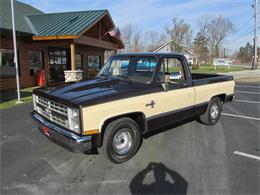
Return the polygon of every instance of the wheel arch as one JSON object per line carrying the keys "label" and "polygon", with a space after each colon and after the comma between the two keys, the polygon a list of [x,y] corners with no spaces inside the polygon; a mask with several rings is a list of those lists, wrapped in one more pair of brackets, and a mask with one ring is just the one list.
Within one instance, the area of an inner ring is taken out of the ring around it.
{"label": "wheel arch", "polygon": [[224,94],[219,94],[212,97],[211,99],[216,98],[216,97],[220,98],[221,102],[225,103],[227,98],[227,94],[223,93]]}
{"label": "wheel arch", "polygon": [[94,138],[96,142],[96,147],[101,147],[103,143],[103,139],[105,131],[106,128],[109,123],[120,118],[122,118],[126,117],[130,118],[135,121],[138,125],[141,132],[141,133],[145,131],[146,131],[147,127],[146,121],[146,117],[144,113],[142,112],[137,111],[137,112],[126,113],[118,115],[105,119],[101,126],[101,130],[99,135],[95,138]]}

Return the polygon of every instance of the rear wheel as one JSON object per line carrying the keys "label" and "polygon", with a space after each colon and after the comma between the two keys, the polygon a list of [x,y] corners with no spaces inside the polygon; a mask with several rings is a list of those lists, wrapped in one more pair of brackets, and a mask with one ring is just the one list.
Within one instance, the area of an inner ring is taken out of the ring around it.
{"label": "rear wheel", "polygon": [[213,125],[217,123],[218,122],[221,115],[222,109],[222,102],[221,104],[220,98],[216,97],[214,98],[212,98],[208,105],[206,112],[199,117],[201,123],[208,125]]}
{"label": "rear wheel", "polygon": [[121,118],[109,123],[105,130],[103,144],[101,149],[104,156],[114,163],[122,163],[128,160],[134,156],[138,149],[141,141],[141,136],[139,128],[135,121],[134,121],[130,118]]}

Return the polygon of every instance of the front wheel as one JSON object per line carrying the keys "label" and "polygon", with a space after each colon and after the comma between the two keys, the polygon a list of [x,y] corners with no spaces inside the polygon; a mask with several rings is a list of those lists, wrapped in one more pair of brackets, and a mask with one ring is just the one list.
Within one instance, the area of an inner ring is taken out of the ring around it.
{"label": "front wheel", "polygon": [[130,118],[120,118],[108,124],[108,125],[105,130],[103,144],[101,149],[104,156],[114,163],[122,163],[128,160],[134,156],[138,149],[141,141],[141,136],[139,128],[135,121],[134,121]]}
{"label": "front wheel", "polygon": [[208,125],[212,125],[216,124],[219,120],[221,115],[222,109],[222,104],[220,100],[220,98],[216,97],[214,98],[212,98],[208,105],[206,112],[199,117],[199,121],[203,123],[204,124]]}

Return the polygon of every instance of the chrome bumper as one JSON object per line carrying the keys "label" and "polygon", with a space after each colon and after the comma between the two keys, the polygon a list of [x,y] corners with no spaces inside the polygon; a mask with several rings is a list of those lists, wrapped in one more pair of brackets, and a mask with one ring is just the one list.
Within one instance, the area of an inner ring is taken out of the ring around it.
{"label": "chrome bumper", "polygon": [[90,152],[92,148],[92,137],[90,136],[80,136],[73,133],[49,122],[41,116],[35,112],[32,112],[31,115],[33,120],[37,123],[42,134],[49,138],[50,140],[68,150],[73,152],[77,152],[78,151],[86,153],[86,152]]}

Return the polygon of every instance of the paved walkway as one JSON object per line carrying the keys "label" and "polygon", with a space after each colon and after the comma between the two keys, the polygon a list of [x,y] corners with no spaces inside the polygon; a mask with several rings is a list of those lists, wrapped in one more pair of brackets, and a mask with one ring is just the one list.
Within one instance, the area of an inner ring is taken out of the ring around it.
{"label": "paved walkway", "polygon": [[258,70],[249,70],[239,71],[226,73],[222,73],[220,74],[230,75],[234,76],[234,79],[252,78],[260,78],[260,69],[256,69]]}

